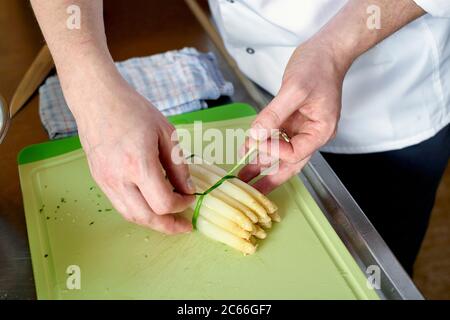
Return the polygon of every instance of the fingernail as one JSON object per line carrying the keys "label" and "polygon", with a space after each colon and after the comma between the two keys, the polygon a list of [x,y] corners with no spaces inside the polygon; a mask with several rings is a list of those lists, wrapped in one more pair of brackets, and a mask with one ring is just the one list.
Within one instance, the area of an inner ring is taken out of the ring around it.
{"label": "fingernail", "polygon": [[186,185],[189,191],[194,192],[195,192],[195,187],[193,181],[191,177],[188,177],[186,181]]}
{"label": "fingernail", "polygon": [[254,139],[259,141],[264,140],[266,140],[267,136],[267,130],[259,123],[255,123],[250,130],[250,136]]}

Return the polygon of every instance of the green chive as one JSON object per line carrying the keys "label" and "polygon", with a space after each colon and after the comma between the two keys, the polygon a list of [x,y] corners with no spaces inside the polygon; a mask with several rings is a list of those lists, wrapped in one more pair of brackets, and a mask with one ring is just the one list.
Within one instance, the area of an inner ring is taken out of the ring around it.
{"label": "green chive", "polygon": [[[200,211],[203,201],[204,197],[211,192],[222,185],[225,181],[230,179],[237,178],[234,174],[242,165],[246,163],[253,154],[258,148],[258,143],[254,148],[250,149],[238,163],[223,177],[203,193],[195,193],[195,195],[199,196],[197,200],[192,219],[192,223],[195,230],[196,228],[197,222]],[[193,155],[189,156],[193,158]]]}

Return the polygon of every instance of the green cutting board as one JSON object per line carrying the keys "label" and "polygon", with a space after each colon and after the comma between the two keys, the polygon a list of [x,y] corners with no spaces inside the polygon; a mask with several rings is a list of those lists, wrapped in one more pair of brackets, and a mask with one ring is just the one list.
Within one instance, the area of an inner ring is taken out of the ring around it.
{"label": "green cutting board", "polygon": [[[300,180],[296,176],[269,196],[279,207],[283,220],[269,231],[267,239],[261,242],[255,255],[247,256],[194,232],[185,235],[167,236],[124,221],[91,178],[85,156],[80,147],[78,138],[70,138],[28,147],[21,152],[18,161],[37,296],[41,299],[268,299],[378,299],[376,293],[367,287],[365,277]],[[192,122],[199,119],[205,122],[203,129],[248,128],[255,113],[249,105],[233,104],[169,118],[177,127],[193,130]],[[79,280],[80,287],[74,285],[74,277]]]}

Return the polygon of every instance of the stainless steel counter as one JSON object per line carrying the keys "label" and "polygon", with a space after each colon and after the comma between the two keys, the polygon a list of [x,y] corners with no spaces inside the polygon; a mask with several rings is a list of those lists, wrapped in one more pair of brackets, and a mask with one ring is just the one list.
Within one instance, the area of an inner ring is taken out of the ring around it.
{"label": "stainless steel counter", "polygon": [[370,266],[376,266],[380,272],[380,288],[376,291],[382,299],[411,299],[415,300],[423,298],[409,276],[403,269],[388,247],[352,197],[320,154],[316,153],[300,175],[300,177],[323,212],[363,272],[367,275],[371,274]]}
{"label": "stainless steel counter", "polygon": [[[424,298],[414,284],[412,280],[399,263],[386,244],[355,201],[320,153],[316,152],[312,158],[299,175],[304,184],[315,200],[330,223],[345,245],[361,269],[367,276],[371,275],[375,266],[379,272],[379,289],[375,289],[382,299],[408,300],[420,300]],[[255,102],[260,101],[265,105],[273,98],[267,92],[255,86],[259,93]],[[259,108],[263,107],[259,103]]]}

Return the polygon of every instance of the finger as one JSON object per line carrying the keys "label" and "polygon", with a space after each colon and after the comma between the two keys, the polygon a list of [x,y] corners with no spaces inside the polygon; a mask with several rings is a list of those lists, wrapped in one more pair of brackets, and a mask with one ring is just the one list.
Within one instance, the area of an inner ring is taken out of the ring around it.
{"label": "finger", "polygon": [[289,143],[280,143],[280,158],[287,162],[294,163],[301,161],[309,157],[317,150],[325,144],[327,140],[322,134],[318,134],[308,133],[299,133],[292,138]]}
{"label": "finger", "polygon": [[255,164],[249,164],[247,165],[241,169],[238,175],[239,179],[240,179],[245,182],[248,182],[252,180],[261,173],[261,168],[259,165]]}
{"label": "finger", "polygon": [[92,177],[111,203],[114,208],[120,213],[122,214],[126,211],[126,207],[122,199],[121,193],[115,191],[115,187],[118,180],[113,174],[109,173],[105,173],[97,168],[100,166],[95,166],[91,158],[92,157],[87,157],[90,172]]}
{"label": "finger", "polygon": [[279,159],[292,164],[296,163],[312,155],[317,150],[327,141],[326,137],[327,133],[319,131],[315,129],[310,132],[305,131],[297,133],[294,137],[290,138],[289,142],[279,138],[272,138],[259,144],[259,152],[264,153],[275,159]]}
{"label": "finger", "polygon": [[247,154],[247,153],[250,149],[251,139],[250,137],[246,137],[244,142],[240,147],[238,152],[238,156],[241,158]]}
{"label": "finger", "polygon": [[297,111],[308,95],[305,90],[300,90],[293,86],[283,86],[277,96],[271,101],[267,107],[262,110],[254,121],[250,132],[252,137],[257,140],[267,140],[271,135],[269,130],[279,129],[282,125],[293,113]]}
{"label": "finger", "polygon": [[158,158],[148,159],[146,166],[142,171],[141,177],[137,177],[137,185],[143,196],[151,208],[156,214],[161,215],[182,212],[195,200],[195,195],[183,195],[174,191],[174,188],[170,182],[165,176],[164,171]]}
{"label": "finger", "polygon": [[160,145],[161,143],[160,152],[160,160],[162,165],[165,170],[170,182],[177,191],[184,194],[191,194],[195,193],[195,187],[190,176],[190,173],[182,150],[179,145],[175,129],[172,129],[170,137],[161,136]]}
{"label": "finger", "polygon": [[[244,143],[240,146],[238,154],[239,157],[242,158],[252,149],[256,147],[257,148],[259,144],[257,140],[253,139],[251,136],[247,136],[249,137],[246,137]],[[253,158],[252,156],[251,160]]]}
{"label": "finger", "polygon": [[272,159],[280,159],[280,147],[284,149],[286,148],[290,148],[290,147],[289,143],[287,143],[278,136],[276,136],[264,141],[260,141],[258,145],[258,153],[259,157],[258,158],[260,162],[265,161],[271,161],[272,163]]}
{"label": "finger", "polygon": [[274,174],[268,175],[257,181],[253,186],[257,189],[263,194],[267,194],[269,193],[295,175],[299,173],[306,163],[308,162],[309,158],[294,164],[293,164],[282,161],[279,165],[277,172]]}
{"label": "finger", "polygon": [[261,172],[271,167],[276,160],[266,154],[259,152],[257,157],[250,163],[243,167],[238,174],[238,176],[243,182],[248,182],[252,180],[256,177],[261,174]]}
{"label": "finger", "polygon": [[183,217],[172,215],[166,215],[162,216],[155,214],[151,208],[148,205],[137,186],[130,183],[123,188],[122,192],[127,209],[125,215],[126,219],[132,222],[166,234],[175,234],[188,232],[192,230],[192,226],[190,222]]}
{"label": "finger", "polygon": [[120,192],[116,192],[110,187],[105,184],[96,182],[97,183],[102,191],[106,196],[116,210],[123,215],[124,215],[127,209],[125,208],[127,208],[125,204],[121,198],[121,194]]}

